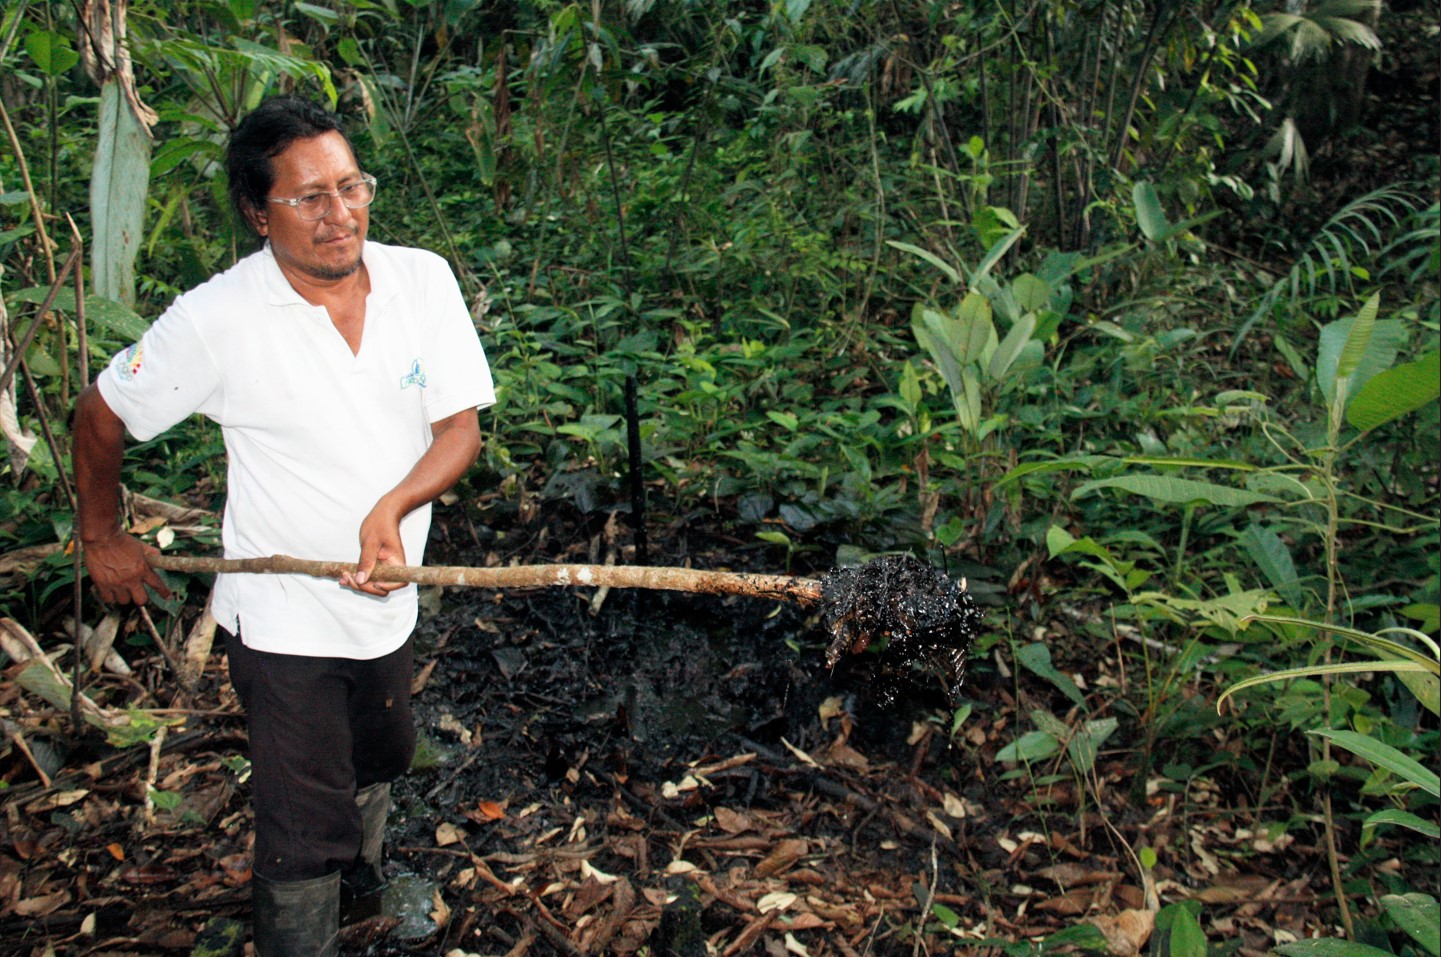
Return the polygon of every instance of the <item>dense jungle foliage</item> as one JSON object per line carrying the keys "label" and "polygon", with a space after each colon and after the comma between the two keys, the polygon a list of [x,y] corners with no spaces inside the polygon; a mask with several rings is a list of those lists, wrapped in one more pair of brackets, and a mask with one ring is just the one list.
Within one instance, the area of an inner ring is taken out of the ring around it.
{"label": "dense jungle foliage", "polygon": [[[76,601],[66,423],[75,392],[172,300],[249,250],[227,211],[219,159],[227,129],[266,94],[297,89],[337,105],[378,188],[371,238],[436,249],[456,268],[498,379],[482,461],[456,492],[464,508],[482,490],[501,489],[503,509],[563,500],[583,513],[619,512],[663,524],[703,510],[721,516],[776,567],[801,573],[903,550],[964,576],[989,613],[975,662],[1055,692],[1011,727],[997,775],[1098,789],[1097,754],[1124,755],[1154,791],[1185,803],[1206,787],[1327,849],[1334,895],[1316,906],[1330,932],[1390,953],[1437,953],[1438,784],[1438,349],[1441,345],[1437,123],[1440,18],[1436,2],[1180,0],[703,0],[266,2],[254,0],[66,4],[9,0],[0,19],[0,318],[6,321],[0,538],[4,612],[56,651]],[[201,419],[130,451],[130,492],[215,511],[224,497],[220,432]],[[219,540],[209,519],[143,529],[198,553]],[[1124,865],[1147,877],[1183,849],[1136,847]],[[1163,911],[1174,942],[1200,929],[1194,900]],[[959,741],[983,704],[935,717]],[[627,383],[634,383],[639,447],[627,443]],[[1316,942],[1277,943],[1281,953],[1332,953]],[[1120,676],[1091,666],[1114,652]]]}

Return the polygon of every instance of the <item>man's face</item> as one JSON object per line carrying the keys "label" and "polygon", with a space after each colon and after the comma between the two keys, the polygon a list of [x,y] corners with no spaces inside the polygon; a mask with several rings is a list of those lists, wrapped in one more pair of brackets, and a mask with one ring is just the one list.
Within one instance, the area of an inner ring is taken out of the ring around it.
{"label": "man's face", "polygon": [[[275,259],[287,273],[298,273],[313,280],[332,281],[345,278],[359,269],[368,226],[368,208],[348,209],[337,196],[331,196],[330,211],[320,220],[304,221],[296,208],[271,202],[253,215],[257,230],[269,240]],[[269,197],[290,200],[318,192],[334,192],[357,181],[362,176],[349,145],[339,133],[331,131],[312,138],[296,140],[271,161],[275,179]]]}

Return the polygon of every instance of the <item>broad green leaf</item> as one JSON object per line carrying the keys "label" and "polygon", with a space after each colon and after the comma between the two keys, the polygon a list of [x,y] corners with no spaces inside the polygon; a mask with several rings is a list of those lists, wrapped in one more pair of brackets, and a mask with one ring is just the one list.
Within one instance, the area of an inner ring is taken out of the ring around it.
{"label": "broad green leaf", "polygon": [[1355,372],[1367,351],[1379,307],[1379,294],[1373,294],[1353,319],[1339,357],[1336,372],[1337,377],[1349,377]]}
{"label": "broad green leaf", "polygon": [[102,329],[113,334],[116,339],[128,343],[138,341],[148,329],[149,323],[131,308],[119,302],[99,296],[86,296],[85,301],[87,322],[92,329]]}
{"label": "broad green leaf", "polygon": [[997,761],[1012,763],[1026,763],[1044,760],[1053,756],[1060,751],[1060,742],[1052,735],[1042,731],[1030,731],[995,754]]}
{"label": "broad green leaf", "polygon": [[1367,829],[1386,824],[1404,827],[1433,839],[1441,839],[1441,827],[1434,822],[1423,819],[1414,814],[1394,808],[1389,808],[1370,815],[1363,823],[1363,827]]}
{"label": "broad green leaf", "polygon": [[1409,756],[1371,736],[1348,730],[1328,729],[1316,729],[1307,733],[1327,738],[1339,746],[1393,772],[1403,779],[1418,786],[1434,797],[1441,797],[1441,778]]}
{"label": "broad green leaf", "polygon": [[1245,679],[1228,687],[1217,699],[1218,712],[1225,699],[1242,690],[1264,684],[1299,678],[1319,677],[1324,675],[1357,674],[1376,672],[1389,672],[1401,674],[1425,674],[1425,666],[1409,661],[1394,661],[1346,662],[1279,670]]}
{"label": "broad green leaf", "polygon": [[337,24],[339,20],[339,15],[335,10],[315,4],[297,1],[294,5],[296,11],[304,14],[326,26]]}
{"label": "broad green leaf", "polygon": [[1435,897],[1417,892],[1402,895],[1394,894],[1383,895],[1381,902],[1391,920],[1409,935],[1431,955],[1441,955],[1441,907]]}
{"label": "broad green leaf", "polygon": [[1169,941],[1169,957],[1207,957],[1207,947],[1205,935],[1196,916],[1189,909],[1181,908],[1175,914],[1171,922]]}
{"label": "broad green leaf", "polygon": [[1291,943],[1276,945],[1271,949],[1285,957],[1396,957],[1392,952],[1357,942],[1340,939],[1308,939]]}
{"label": "broad green leaf", "polygon": [[1304,380],[1310,377],[1310,367],[1301,356],[1299,352],[1280,333],[1276,333],[1273,340],[1277,349],[1298,378]]}
{"label": "broad green leaf", "polygon": [[1067,743],[1068,756],[1075,768],[1083,773],[1089,772],[1093,768],[1100,749],[1108,738],[1114,733],[1118,726],[1117,718],[1109,717],[1087,722]]}
{"label": "broad green leaf", "polygon": [[1223,459],[1210,459],[1162,456],[1126,456],[1120,460],[1126,465],[1148,465],[1162,467],[1218,468],[1249,472],[1256,471],[1257,466],[1246,462]]}
{"label": "broad green leaf", "polygon": [[1077,471],[1092,472],[1096,465],[1112,460],[1103,456],[1078,456],[1078,457],[1036,462],[1023,463],[1010,470],[992,485],[995,490],[1033,474],[1042,474],[1059,471]]}
{"label": "broad green leaf", "polygon": [[187,137],[182,137],[167,142],[157,150],[151,162],[149,174],[152,179],[158,178],[178,166],[186,160],[198,154],[204,154],[212,159],[219,160],[222,156],[222,150],[219,144],[212,141]]}
{"label": "broad green leaf", "polygon": [[962,427],[974,434],[981,424],[981,389],[975,365],[968,364],[961,369],[962,393],[957,397],[957,408]]}
{"label": "broad green leaf", "polygon": [[1264,589],[1255,589],[1234,592],[1208,599],[1186,599],[1159,592],[1149,592],[1136,595],[1133,599],[1138,603],[1145,602],[1163,606],[1191,615],[1195,615],[1232,633],[1244,629],[1246,623],[1260,612],[1264,612],[1270,600],[1271,593]]}
{"label": "broad green leaf", "polygon": [[906,408],[914,415],[919,406],[922,398],[922,391],[918,375],[913,362],[907,361],[903,367],[898,392]]}
{"label": "broad green leaf", "polygon": [[1422,706],[1435,715],[1441,716],[1441,679],[1434,675],[1414,672],[1402,672],[1397,674],[1398,679],[1408,688]]}
{"label": "broad green leaf", "polygon": [[[1347,395],[1354,396],[1375,376],[1391,367],[1408,335],[1407,328],[1398,320],[1374,320],[1366,340],[1366,347],[1356,366],[1347,377]],[[1342,355],[1351,339],[1351,331],[1357,317],[1348,317],[1328,324],[1322,328],[1315,370],[1317,381],[1328,406],[1334,402]]]}
{"label": "broad green leaf", "polygon": [[1210,483],[1161,475],[1128,475],[1085,483],[1072,493],[1071,499],[1076,500],[1098,489],[1115,488],[1165,503],[1185,505],[1200,503],[1232,507],[1243,507],[1265,502],[1277,502],[1275,497],[1242,489]]}
{"label": "broad green leaf", "polygon": [[80,58],[78,52],[71,47],[69,38],[56,32],[45,30],[37,30],[27,36],[25,42],[26,52],[42,73],[48,76],[57,76],[68,71],[78,63]]}
{"label": "broad green leaf", "polygon": [[1077,539],[1064,529],[1058,526],[1051,526],[1047,531],[1046,540],[1050,558],[1054,558],[1067,553],[1077,552],[1099,558],[1113,564],[1111,552],[1088,536]]}
{"label": "broad green leaf", "polygon": [[963,384],[960,373],[963,358],[958,355],[953,343],[960,339],[960,324],[952,317],[918,303],[912,314],[912,331],[919,344],[925,349],[941,373],[959,410],[962,399]]}
{"label": "broad green leaf", "polygon": [[990,301],[979,293],[972,291],[965,296],[957,310],[958,338],[953,344],[958,359],[963,363],[979,363],[988,350],[992,350],[997,340]]}
{"label": "broad green leaf", "polygon": [[989,378],[994,381],[1002,380],[1030,341],[1036,325],[1035,313],[1027,313],[1017,322],[1012,327],[1000,342],[992,355],[987,372]]}
{"label": "broad green leaf", "polygon": [[933,265],[955,284],[959,285],[962,281],[962,275],[955,268],[930,251],[914,245],[891,240],[887,240],[887,245],[914,255]]}
{"label": "broad green leaf", "polygon": [[365,62],[364,57],[357,42],[351,37],[344,37],[337,45],[336,50],[343,61],[348,65],[353,67],[362,66]]}
{"label": "broad green leaf", "polygon": [[794,432],[798,426],[799,422],[797,415],[789,413],[777,411],[767,411],[766,414],[769,419],[777,424],[790,431]]}
{"label": "broad green leaf", "polygon": [[[1441,650],[1428,636],[1409,628],[1391,628],[1372,633],[1345,626],[1290,616],[1256,614],[1255,620],[1314,630],[1319,632],[1334,634],[1356,641],[1372,652],[1382,656],[1407,660],[1417,664],[1423,669],[1433,674],[1441,674]],[[1413,649],[1381,636],[1392,632],[1400,632],[1410,636],[1426,646],[1432,653],[1431,658]]]}
{"label": "broad green leaf", "polygon": [[1019,307],[1026,312],[1037,312],[1049,303],[1052,293],[1051,286],[1046,281],[1031,273],[1022,273],[1011,282],[1011,291]]}
{"label": "broad green leaf", "polygon": [[1249,525],[1241,537],[1242,546],[1278,593],[1294,608],[1300,608],[1304,599],[1294,561],[1286,544],[1276,533],[1267,528],[1253,523]]}
{"label": "broad green leaf", "polygon": [[1378,374],[1355,393],[1346,410],[1347,421],[1354,427],[1362,431],[1370,430],[1425,406],[1441,397],[1441,353],[1433,352],[1416,361],[1399,365]]}
{"label": "broad green leaf", "polygon": [[1158,195],[1153,185],[1147,181],[1137,181],[1133,187],[1133,201],[1135,205],[1138,225],[1146,239],[1155,242],[1162,241],[1170,236],[1172,228],[1162,209]]}
{"label": "broad green leaf", "polygon": [[972,285],[978,284],[988,277],[991,270],[996,264],[1025,233],[1025,226],[1019,226],[998,239],[987,252],[975,269],[968,277]]}
{"label": "broad green leaf", "polygon": [[1084,697],[1075,683],[1070,677],[1058,671],[1053,665],[1049,649],[1043,643],[1035,642],[1018,648],[1015,653],[1016,662],[1028,670],[1051,683],[1076,705],[1083,706]]}

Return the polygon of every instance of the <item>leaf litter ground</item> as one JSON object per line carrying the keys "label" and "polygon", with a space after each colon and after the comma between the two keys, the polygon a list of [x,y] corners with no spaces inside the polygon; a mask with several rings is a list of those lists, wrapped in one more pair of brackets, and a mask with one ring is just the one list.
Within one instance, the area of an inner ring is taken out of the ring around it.
{"label": "leaf litter ground", "polygon": [[[516,594],[453,590],[433,594],[417,636],[416,717],[421,740],[415,769],[397,784],[386,868],[392,879],[384,912],[347,911],[346,955],[752,954],[936,954],[1038,938],[1135,954],[1150,929],[1138,872],[1110,828],[1133,844],[1190,846],[1189,855],[1154,870],[1162,898],[1197,897],[1209,907],[1211,927],[1258,954],[1282,934],[1306,934],[1323,884],[1314,849],[1275,839],[1201,787],[1181,814],[1175,793],[1150,793],[1124,758],[1097,763],[1102,809],[1065,774],[1006,778],[995,754],[1015,737],[1016,713],[1054,704],[986,666],[958,693],[946,644],[916,639],[903,661],[844,654],[828,667],[826,621],[798,606],[740,598],[553,590]],[[182,727],[168,729],[157,748],[76,747],[45,788],[16,748],[5,759],[9,793],[0,827],[0,955],[242,953],[248,907],[250,833],[242,720],[217,655]],[[575,515],[552,511],[502,536],[442,524],[431,560],[476,562],[483,541],[488,562],[598,560],[608,535]],[[661,561],[705,567],[757,566],[762,556],[719,529],[677,526],[657,538]],[[171,700],[174,684],[157,656],[110,696],[149,707]],[[2,700],[23,740],[42,742],[59,717],[35,708],[10,684]],[[904,611],[922,637],[933,596]],[[953,736],[948,717],[956,703],[971,704],[974,715]]]}

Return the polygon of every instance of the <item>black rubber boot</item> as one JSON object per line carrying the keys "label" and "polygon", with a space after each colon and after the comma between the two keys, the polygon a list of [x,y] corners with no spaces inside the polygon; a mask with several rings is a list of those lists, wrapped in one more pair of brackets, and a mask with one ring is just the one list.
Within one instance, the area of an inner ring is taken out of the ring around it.
{"label": "black rubber boot", "polygon": [[279,882],[271,881],[257,875],[252,880],[255,957],[338,957],[340,875],[336,873],[307,881]]}
{"label": "black rubber boot", "polygon": [[355,899],[371,896],[384,889],[386,882],[381,868],[385,826],[390,806],[391,784],[386,782],[359,789],[355,799],[361,814],[363,829],[362,845],[356,862],[344,870],[342,878],[346,896]]}

